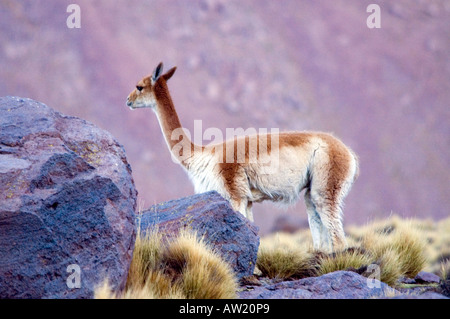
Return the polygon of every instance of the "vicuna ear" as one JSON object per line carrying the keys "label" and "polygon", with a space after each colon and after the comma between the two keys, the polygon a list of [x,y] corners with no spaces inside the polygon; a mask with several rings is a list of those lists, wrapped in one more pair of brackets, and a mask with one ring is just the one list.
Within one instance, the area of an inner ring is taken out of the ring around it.
{"label": "vicuna ear", "polygon": [[171,68],[168,72],[163,75],[163,77],[166,81],[170,79],[172,77],[176,70],[176,67],[172,67],[174,68]]}
{"label": "vicuna ear", "polygon": [[162,62],[158,64],[158,65],[153,72],[152,77],[153,82],[156,82],[161,75],[163,70],[163,64]]}

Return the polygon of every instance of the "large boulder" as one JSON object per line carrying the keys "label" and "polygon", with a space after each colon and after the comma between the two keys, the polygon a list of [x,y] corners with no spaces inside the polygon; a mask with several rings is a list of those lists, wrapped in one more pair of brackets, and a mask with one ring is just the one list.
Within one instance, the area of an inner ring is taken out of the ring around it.
{"label": "large boulder", "polygon": [[158,204],[143,212],[137,220],[142,233],[146,233],[150,229],[154,229],[156,225],[159,230],[164,233],[167,238],[175,238],[180,231],[186,229],[195,232],[200,236],[229,263],[234,270],[238,278],[253,275],[259,244],[258,228],[241,214],[233,210],[228,202],[216,192],[212,191]]}
{"label": "large boulder", "polygon": [[1,97],[0,103],[0,298],[92,298],[94,289],[107,277],[113,289],[121,289],[125,284],[134,246],[135,234],[135,212],[137,194],[123,147],[108,133],[81,119],[60,114],[43,104],[32,100],[13,97]]}

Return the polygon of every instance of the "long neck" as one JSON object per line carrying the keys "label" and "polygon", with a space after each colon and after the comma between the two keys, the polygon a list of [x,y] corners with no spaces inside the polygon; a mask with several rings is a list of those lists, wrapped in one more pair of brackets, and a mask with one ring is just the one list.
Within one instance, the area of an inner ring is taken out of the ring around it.
{"label": "long neck", "polygon": [[165,81],[159,81],[155,87],[156,106],[155,111],[163,134],[170,151],[177,161],[184,166],[187,167],[190,158],[193,154],[195,148],[194,145],[184,131],[177,114],[171,97],[167,85]]}

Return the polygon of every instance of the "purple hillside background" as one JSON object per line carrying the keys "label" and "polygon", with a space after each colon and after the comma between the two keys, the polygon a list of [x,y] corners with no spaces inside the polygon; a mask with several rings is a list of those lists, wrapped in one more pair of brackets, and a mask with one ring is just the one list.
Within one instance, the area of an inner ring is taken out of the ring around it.
{"label": "purple hillside background", "polygon": [[[140,78],[149,74],[161,60],[167,69],[175,65],[179,68],[168,84],[181,121],[190,132],[194,131],[194,120],[202,120],[203,130],[209,127],[226,128],[277,128],[284,130],[318,130],[334,133],[359,155],[361,173],[345,201],[344,224],[361,224],[393,214],[437,220],[449,216],[450,144],[450,2],[445,0],[425,0],[367,1],[356,0],[226,1],[222,0],[182,1],[128,1],[47,0],[25,1],[0,0],[0,96],[12,95],[35,99],[63,113],[83,118],[110,132],[123,145],[132,168],[141,207],[145,209],[157,203],[194,194],[193,187],[183,169],[172,161],[155,116],[149,109],[130,111],[125,104],[126,97]],[[288,215],[294,220],[306,220],[305,206],[302,199],[296,206],[285,209],[266,203],[253,206],[255,222],[263,235],[271,230],[277,217]],[[73,2],[81,7],[81,29],[68,29],[66,7]],[[381,7],[381,29],[368,29],[366,8],[372,2]]]}

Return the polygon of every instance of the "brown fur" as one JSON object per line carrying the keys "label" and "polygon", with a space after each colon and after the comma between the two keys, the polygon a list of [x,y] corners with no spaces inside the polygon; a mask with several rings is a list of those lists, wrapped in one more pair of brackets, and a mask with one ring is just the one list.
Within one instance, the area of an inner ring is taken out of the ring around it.
{"label": "brown fur", "polygon": [[[128,101],[134,102],[141,94],[144,95],[152,92],[155,96],[161,106],[158,110],[161,114],[163,133],[170,149],[174,149],[174,146],[182,142],[183,146],[179,150],[178,154],[172,154],[177,158],[183,158],[183,150],[187,147],[191,147],[191,153],[194,153],[195,146],[188,138],[186,135],[179,136],[178,139],[173,139],[171,135],[174,130],[183,128],[177,114],[167,86],[167,82],[176,71],[176,67],[174,67],[156,81],[155,85],[152,86],[151,76],[147,76],[138,82],[135,89],[129,94]],[[187,164],[186,160],[180,160],[180,163],[184,166],[188,165]],[[139,94],[138,92],[138,87],[143,87]]]}
{"label": "brown fur", "polygon": [[[219,164],[220,170],[220,174],[223,175],[225,182],[225,186],[230,195],[231,199],[235,201],[239,201],[242,200],[242,191],[239,186],[240,182],[238,176],[245,168],[245,164],[248,164],[250,160],[250,138],[256,138],[256,147],[257,145],[256,155],[259,160],[260,153],[260,138],[266,141],[266,145],[263,150],[265,155],[266,154],[270,155],[272,150],[272,136],[269,132],[269,134],[242,137],[239,139],[244,139],[245,163],[238,163],[238,142],[239,137],[235,137],[233,144],[234,150],[230,150],[234,155],[234,161],[231,163],[226,161],[227,147],[231,143],[223,142],[223,158],[222,163]],[[284,132],[279,134],[279,149],[290,146],[295,147],[308,143],[311,133],[303,132]],[[269,199],[269,197],[263,194],[258,194],[260,198],[259,202]],[[258,190],[253,188],[250,190],[254,192]]]}

